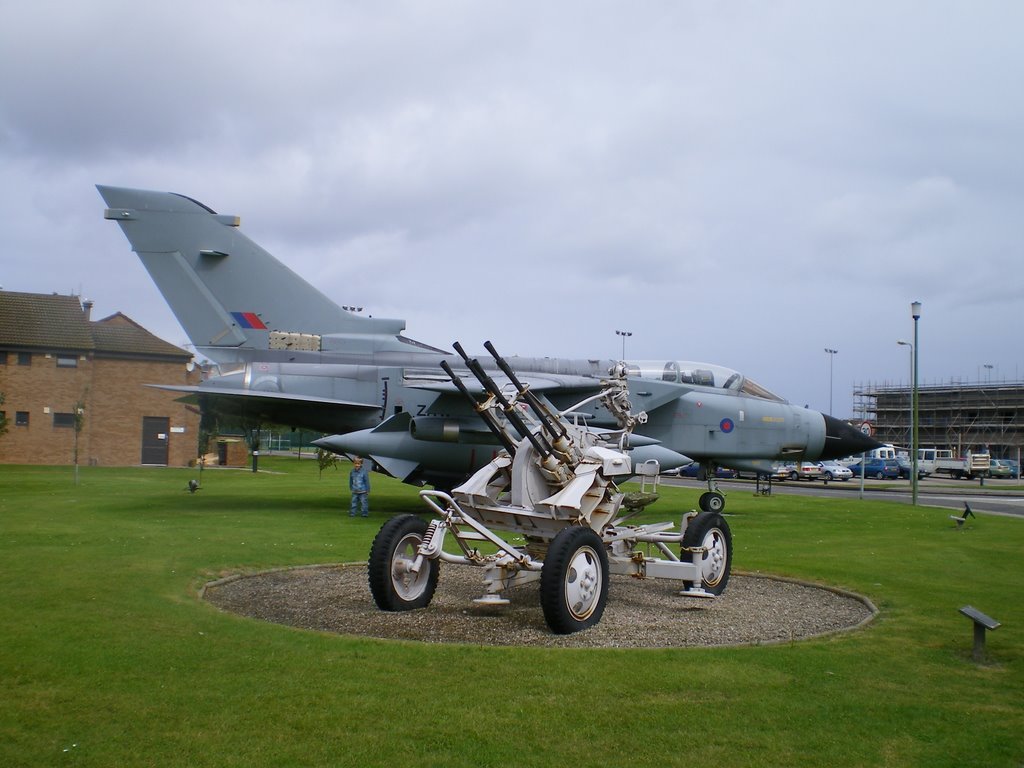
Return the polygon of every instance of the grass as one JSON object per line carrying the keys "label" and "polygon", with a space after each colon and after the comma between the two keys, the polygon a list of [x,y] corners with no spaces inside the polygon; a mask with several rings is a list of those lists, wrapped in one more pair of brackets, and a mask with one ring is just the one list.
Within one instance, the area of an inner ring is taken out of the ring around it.
{"label": "grass", "polygon": [[[370,520],[348,519],[344,471],[317,472],[315,461],[261,457],[262,472],[207,470],[199,493],[186,493],[190,470],[83,468],[76,486],[70,468],[0,466],[0,766],[159,766],[575,765],[584,762],[750,766],[1021,766],[1024,762],[1023,520],[985,515],[958,533],[944,511],[882,502],[730,494],[736,568],[804,578],[865,593],[882,609],[876,622],[856,633],[777,646],[633,651],[443,646],[383,641],[296,630],[222,613],[196,599],[203,582],[227,573],[296,564],[365,560],[371,539],[387,515],[421,509],[414,490],[375,475]],[[988,636],[988,662],[972,664],[970,623],[956,609],[970,602],[1005,625]],[[670,519],[695,504],[699,490],[666,488],[647,518]]]}

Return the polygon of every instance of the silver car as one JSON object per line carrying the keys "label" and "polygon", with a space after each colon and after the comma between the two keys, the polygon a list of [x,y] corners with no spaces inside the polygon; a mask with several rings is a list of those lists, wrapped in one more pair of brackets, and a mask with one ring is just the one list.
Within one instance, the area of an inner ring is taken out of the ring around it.
{"label": "silver car", "polygon": [[818,462],[821,469],[821,478],[826,481],[838,480],[845,481],[849,480],[853,475],[852,471],[847,467],[833,461]]}

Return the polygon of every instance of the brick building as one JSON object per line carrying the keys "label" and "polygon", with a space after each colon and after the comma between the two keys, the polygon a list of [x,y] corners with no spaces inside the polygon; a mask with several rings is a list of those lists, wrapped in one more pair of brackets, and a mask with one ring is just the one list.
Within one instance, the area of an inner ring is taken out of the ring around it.
{"label": "brick building", "polygon": [[191,365],[191,353],[161,340],[121,313],[94,322],[90,318],[91,303],[82,304],[77,296],[19,293],[0,290],[0,391],[6,399],[0,407],[7,419],[7,434],[0,436],[0,463],[69,464],[74,461],[76,412],[81,408],[81,427],[77,438],[78,464],[126,466],[144,464],[183,466],[196,458],[200,418],[197,410],[176,401],[179,394],[144,386],[148,384],[193,384],[199,382],[199,371]]}

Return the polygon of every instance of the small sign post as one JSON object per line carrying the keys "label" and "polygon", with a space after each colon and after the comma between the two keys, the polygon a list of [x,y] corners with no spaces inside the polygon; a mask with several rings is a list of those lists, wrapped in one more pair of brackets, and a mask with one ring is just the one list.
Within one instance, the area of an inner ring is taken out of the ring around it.
{"label": "small sign post", "polygon": [[971,606],[967,605],[959,609],[960,613],[973,620],[974,636],[972,659],[977,663],[983,662],[985,655],[985,630],[995,630],[1002,624]]}

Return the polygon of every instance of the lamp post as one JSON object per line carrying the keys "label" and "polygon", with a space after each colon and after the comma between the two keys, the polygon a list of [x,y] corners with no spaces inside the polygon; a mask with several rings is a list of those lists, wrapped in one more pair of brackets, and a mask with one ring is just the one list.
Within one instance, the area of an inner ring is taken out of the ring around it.
{"label": "lamp post", "polygon": [[829,403],[829,414],[833,416],[833,365],[834,357],[838,352],[838,350],[829,348],[825,348],[825,352],[829,355],[829,388],[830,392]]}
{"label": "lamp post", "polygon": [[632,332],[623,330],[616,330],[615,334],[622,337],[622,356],[621,360],[625,362],[625,350],[626,338],[632,336]]}
{"label": "lamp post", "polygon": [[912,505],[916,506],[918,502],[918,440],[919,416],[918,367],[919,346],[918,329],[922,303],[914,300],[911,305],[911,312],[914,323],[914,340],[912,349],[913,363],[912,404]]}
{"label": "lamp post", "polygon": [[913,383],[914,371],[914,344],[904,340],[897,340],[898,345],[908,346],[910,352],[909,359],[911,389],[910,404],[910,416],[908,426],[908,442],[913,446],[914,439],[913,434],[914,414],[915,410],[914,405]]}
{"label": "lamp post", "polygon": [[986,370],[986,382],[990,384],[991,378],[991,372],[994,366],[991,364],[984,364],[983,366]]}

